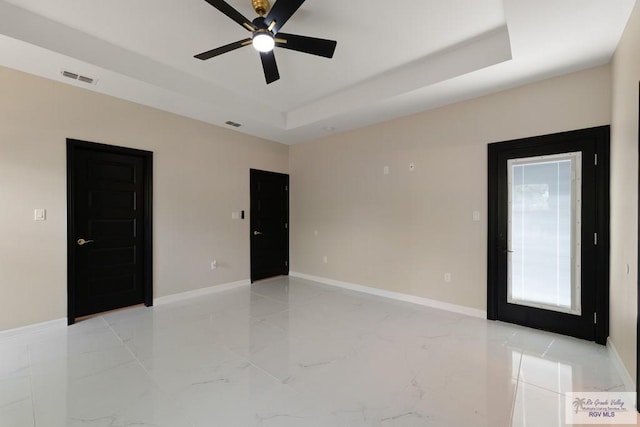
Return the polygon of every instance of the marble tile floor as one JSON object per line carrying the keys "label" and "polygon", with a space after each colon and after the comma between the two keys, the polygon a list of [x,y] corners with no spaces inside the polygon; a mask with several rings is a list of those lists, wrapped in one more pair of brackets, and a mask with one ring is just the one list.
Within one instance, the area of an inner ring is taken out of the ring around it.
{"label": "marble tile floor", "polygon": [[352,427],[365,426],[424,426],[551,427],[564,425],[564,393],[571,391],[620,391],[625,390],[604,346],[498,322],[488,321],[332,287],[300,279],[283,277],[220,293],[151,308],[138,307],[95,317],[72,326],[17,336],[0,337],[0,427],[106,427],[143,426],[169,427],[254,426]]}

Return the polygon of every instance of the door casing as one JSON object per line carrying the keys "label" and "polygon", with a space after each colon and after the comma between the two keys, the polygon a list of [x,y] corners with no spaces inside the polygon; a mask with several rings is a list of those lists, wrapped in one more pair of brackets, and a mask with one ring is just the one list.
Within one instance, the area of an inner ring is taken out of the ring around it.
{"label": "door casing", "polygon": [[144,162],[144,197],[143,201],[144,219],[142,226],[144,231],[143,249],[144,253],[143,266],[143,278],[144,304],[148,307],[153,305],[152,250],[152,201],[153,153],[148,151],[72,139],[67,138],[67,299],[68,325],[75,323],[76,318],[75,305],[76,279],[75,275],[76,267],[75,247],[76,243],[74,186],[75,174],[74,170],[75,152],[79,149],[107,153],[128,155],[142,158]]}
{"label": "door casing", "polygon": [[[636,394],[637,398],[636,403],[636,408],[640,413],[640,404],[638,394],[640,394],[640,275],[637,275],[637,298],[636,343]],[[638,122],[639,134],[638,147],[640,147],[640,81],[639,83],[638,97],[639,111]],[[640,265],[640,239],[636,234],[637,245],[638,251],[637,266]],[[640,176],[639,174],[638,187],[638,209],[640,209]],[[640,215],[638,215],[638,230],[640,230]],[[640,168],[640,150],[639,152],[638,164]]]}

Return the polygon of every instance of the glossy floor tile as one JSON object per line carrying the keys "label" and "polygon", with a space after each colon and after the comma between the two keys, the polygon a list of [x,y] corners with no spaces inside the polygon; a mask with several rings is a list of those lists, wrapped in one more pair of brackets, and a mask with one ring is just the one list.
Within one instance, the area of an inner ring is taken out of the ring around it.
{"label": "glossy floor tile", "polygon": [[497,322],[493,322],[335,288],[296,278],[276,278],[238,289],[153,308],[134,308],[95,317],[70,327],[0,339],[0,427],[97,427],[152,426],[160,427],[267,426],[422,426],[551,427],[564,425],[564,393],[575,391],[621,391],[625,389],[604,347],[592,343]]}

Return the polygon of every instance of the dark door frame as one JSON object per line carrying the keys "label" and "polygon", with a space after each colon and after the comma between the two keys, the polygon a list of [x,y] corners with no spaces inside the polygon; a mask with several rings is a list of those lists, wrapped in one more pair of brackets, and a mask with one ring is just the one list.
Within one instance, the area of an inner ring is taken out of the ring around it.
{"label": "dark door frame", "polygon": [[502,237],[499,218],[500,206],[497,192],[499,176],[497,172],[501,153],[508,150],[522,150],[523,157],[527,157],[527,147],[533,144],[540,146],[557,147],[567,140],[586,139],[595,139],[598,153],[596,173],[596,197],[597,215],[595,229],[598,234],[598,243],[595,247],[595,257],[598,261],[595,279],[597,283],[605,283],[607,286],[596,286],[595,307],[598,317],[595,327],[595,342],[605,345],[609,332],[609,189],[610,163],[609,149],[610,125],[521,139],[488,145],[488,230],[487,249],[488,259],[487,282],[487,318],[491,320],[499,320],[499,309],[498,305],[500,276],[505,274],[502,267],[504,255],[499,255]]}
{"label": "dark door frame", "polygon": [[153,305],[152,254],[152,201],[153,153],[148,151],[91,142],[67,138],[67,265],[67,299],[68,325],[75,323],[75,295],[76,285],[74,272],[76,263],[74,248],[76,244],[75,215],[75,203],[73,195],[73,184],[75,177],[74,167],[75,153],[78,149],[98,151],[106,153],[130,155],[142,158],[144,162],[144,216],[143,231],[144,241],[143,278],[144,304],[148,307]]}
{"label": "dark door frame", "polygon": [[[640,398],[638,398],[638,393],[640,393],[640,316],[638,313],[640,310],[640,275],[638,275],[637,280],[638,295],[637,295],[637,319],[636,326],[637,330],[636,337],[636,392],[637,396],[636,407],[639,413],[640,411]],[[637,265],[640,265],[640,234],[636,235],[638,250],[638,256]],[[639,111],[638,121],[639,135],[638,147],[640,148],[640,109]],[[639,175],[638,186],[638,194],[639,198],[638,203],[638,207],[640,210],[640,177]],[[639,92],[638,103],[640,107],[640,81],[639,83],[639,87],[638,94]],[[638,229],[640,232],[640,215],[638,215]],[[640,166],[640,151],[639,153],[638,163]]]}
{"label": "dark door frame", "polygon": [[251,168],[250,171],[250,281],[252,284],[256,280],[262,280],[254,277],[254,265],[253,261],[255,255],[253,230],[255,230],[255,219],[254,212],[256,212],[255,206],[253,206],[254,201],[253,192],[253,184],[254,180],[257,175],[267,175],[281,177],[286,181],[286,197],[285,201],[286,219],[286,226],[284,230],[285,238],[284,246],[286,265],[282,267],[281,275],[289,275],[289,258],[290,254],[289,235],[290,211],[289,190],[289,183],[290,175],[276,172],[255,169]]}

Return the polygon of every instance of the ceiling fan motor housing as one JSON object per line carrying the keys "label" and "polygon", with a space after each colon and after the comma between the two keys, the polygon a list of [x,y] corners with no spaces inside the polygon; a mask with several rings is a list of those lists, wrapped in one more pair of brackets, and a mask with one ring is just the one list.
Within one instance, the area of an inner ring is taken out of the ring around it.
{"label": "ceiling fan motor housing", "polygon": [[267,0],[252,0],[252,4],[255,11],[259,16],[264,16],[268,11],[270,7],[269,1]]}

